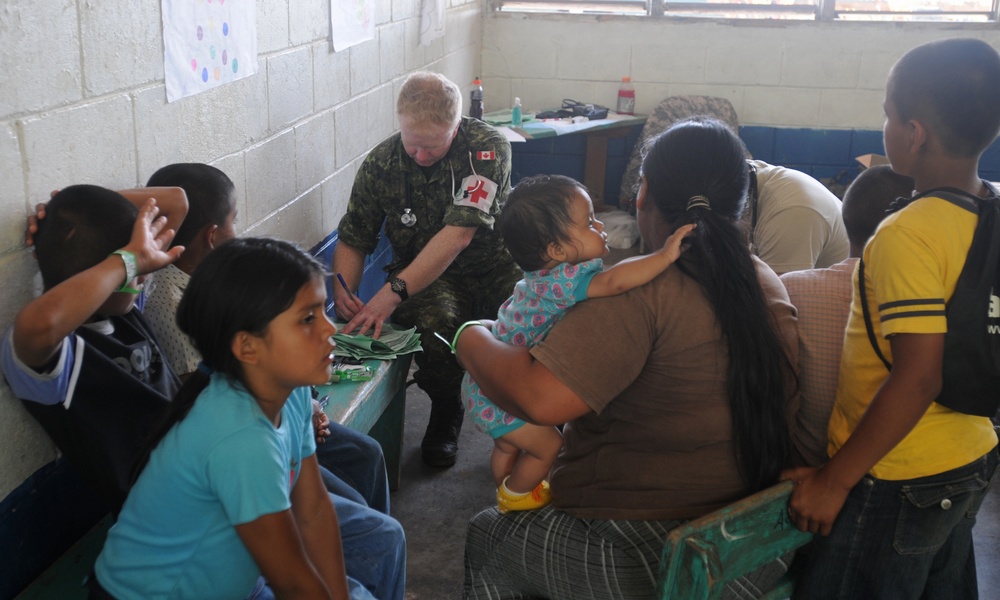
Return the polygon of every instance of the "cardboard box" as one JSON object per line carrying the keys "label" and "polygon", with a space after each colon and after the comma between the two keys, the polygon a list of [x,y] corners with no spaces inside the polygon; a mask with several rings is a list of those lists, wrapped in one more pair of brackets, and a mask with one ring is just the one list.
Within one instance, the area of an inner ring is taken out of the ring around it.
{"label": "cardboard box", "polygon": [[856,157],[856,159],[864,168],[868,168],[879,165],[888,165],[889,161],[886,156],[875,154],[867,154]]}

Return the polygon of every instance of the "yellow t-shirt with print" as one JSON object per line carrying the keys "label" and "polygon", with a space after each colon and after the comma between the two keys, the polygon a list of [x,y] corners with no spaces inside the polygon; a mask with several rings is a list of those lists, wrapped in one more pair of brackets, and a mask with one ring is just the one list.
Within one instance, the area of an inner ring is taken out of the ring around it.
{"label": "yellow t-shirt with print", "polygon": [[[893,361],[888,336],[895,334],[944,334],[947,329],[945,306],[953,293],[971,243],[977,220],[975,214],[942,198],[926,197],[917,200],[902,210],[886,218],[864,250],[866,296],[876,338],[883,354],[889,362]],[[957,413],[934,402],[911,432],[869,471],[873,477],[888,480],[905,480],[934,475],[963,466],[982,456],[997,444],[997,437],[989,418]],[[829,425],[829,452],[832,457],[851,435],[879,388],[888,376],[888,371],[871,346],[862,312],[856,271],[854,277],[854,295],[844,343],[836,401]]]}

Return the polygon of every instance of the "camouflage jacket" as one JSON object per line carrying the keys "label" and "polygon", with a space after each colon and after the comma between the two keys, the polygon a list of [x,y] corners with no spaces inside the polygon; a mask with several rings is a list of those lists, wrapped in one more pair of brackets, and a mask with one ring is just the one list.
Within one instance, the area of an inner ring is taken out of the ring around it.
{"label": "camouflage jacket", "polygon": [[[444,274],[461,277],[482,275],[505,263],[514,264],[499,234],[493,227],[494,220],[510,190],[511,164],[510,144],[496,129],[478,120],[463,117],[462,123],[449,151],[439,162],[427,168],[421,168],[405,152],[398,132],[373,148],[363,163],[356,177],[347,210],[339,225],[339,239],[369,255],[374,251],[383,222],[395,257],[385,271],[393,274],[411,263],[434,235],[446,225],[479,227],[471,243],[446,270]],[[487,205],[488,197],[476,207],[467,205],[482,197],[476,194],[475,180],[465,180],[474,174],[495,183],[492,203]],[[417,221],[411,226],[406,226],[400,218],[408,208]]]}

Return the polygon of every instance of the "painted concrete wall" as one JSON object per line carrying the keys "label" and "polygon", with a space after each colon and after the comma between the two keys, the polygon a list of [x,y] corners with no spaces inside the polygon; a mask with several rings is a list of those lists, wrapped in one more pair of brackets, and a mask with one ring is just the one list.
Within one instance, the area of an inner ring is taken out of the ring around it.
{"label": "painted concrete wall", "polygon": [[[280,236],[310,248],[335,229],[345,209],[354,174],[368,149],[395,130],[394,101],[405,74],[424,68],[441,72],[463,86],[479,72],[481,9],[475,0],[450,0],[447,12],[447,36],[424,48],[418,45],[420,0],[376,0],[376,39],[335,54],[329,41],[329,0],[257,0],[256,5],[260,69],[255,76],[167,105],[163,77],[160,0],[121,4],[88,0],[6,0],[0,4],[0,279],[5,287],[0,299],[0,329],[7,329],[18,309],[31,298],[35,263],[23,243],[24,219],[33,205],[47,199],[50,191],[75,183],[92,183],[114,188],[141,186],[158,167],[174,162],[206,162],[221,168],[235,181],[240,200],[237,227],[242,234]],[[6,387],[0,385],[0,500],[57,454],[55,448]]]}
{"label": "painted concrete wall", "polygon": [[564,97],[614,107],[621,76],[630,75],[636,88],[636,112],[649,114],[658,102],[667,96],[693,94],[719,96],[731,100],[742,124],[814,128],[881,129],[884,82],[891,66],[908,48],[933,39],[958,36],[979,37],[1000,48],[1000,33],[995,25],[950,26],[910,24],[783,22],[775,23],[555,15],[506,14],[488,14],[484,19],[483,75],[489,111],[509,107],[516,95],[521,98],[526,111],[558,106]]}

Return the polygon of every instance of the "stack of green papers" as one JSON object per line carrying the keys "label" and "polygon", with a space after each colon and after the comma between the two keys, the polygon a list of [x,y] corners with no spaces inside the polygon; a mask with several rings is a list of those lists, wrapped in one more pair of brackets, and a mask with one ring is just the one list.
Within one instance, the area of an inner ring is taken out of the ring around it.
{"label": "stack of green papers", "polygon": [[[400,355],[421,351],[420,337],[415,328],[405,329],[398,328],[389,324],[385,324],[378,339],[374,339],[369,335],[347,335],[338,333],[333,336],[336,345],[333,355],[351,357],[357,359],[393,360]],[[337,324],[338,330],[345,324]]]}

